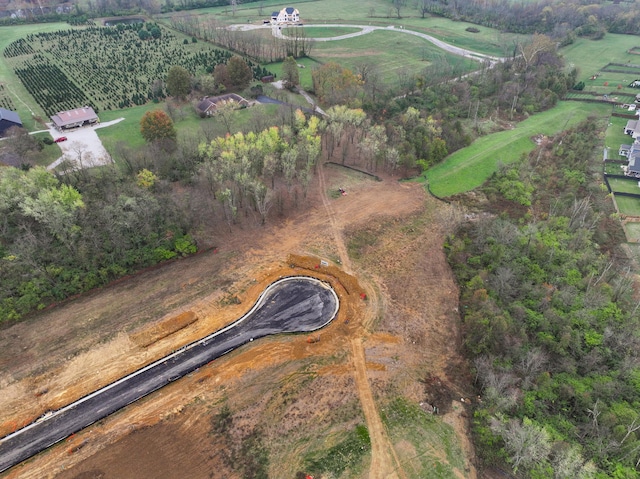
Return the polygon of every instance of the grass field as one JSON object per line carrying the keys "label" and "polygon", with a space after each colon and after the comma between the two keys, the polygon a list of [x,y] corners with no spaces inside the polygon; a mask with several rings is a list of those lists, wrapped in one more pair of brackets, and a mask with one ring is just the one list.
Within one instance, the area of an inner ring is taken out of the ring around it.
{"label": "grass field", "polygon": [[[401,9],[401,18],[398,19],[388,0],[363,0],[356,2],[351,2],[347,8],[342,0],[302,1],[296,2],[295,7],[299,10],[301,19],[305,25],[338,24],[376,25],[383,26],[395,25],[428,34],[461,47],[496,56],[505,56],[512,52],[515,40],[528,36],[502,33],[497,30],[485,27],[479,27],[480,32],[474,33],[465,30],[473,24],[462,22],[458,22],[438,17],[421,18],[414,2],[410,2]],[[230,7],[215,7],[193,11],[193,13],[212,15],[217,21],[224,24],[255,23],[261,24],[272,12],[291,5],[280,1],[266,0],[261,2],[249,3],[238,7],[234,16]],[[170,15],[163,15],[159,18],[166,19]]]}
{"label": "grass field", "polygon": [[609,121],[609,126],[607,129],[605,139],[605,146],[609,148],[609,159],[619,159],[618,152],[621,144],[631,144],[633,141],[632,137],[624,133],[624,128],[628,121],[626,118],[614,117],[612,116]]}
{"label": "grass field", "polygon": [[[640,45],[640,39],[634,36],[621,35],[608,33],[602,40],[595,41],[583,38],[579,38],[572,44],[561,49],[561,54],[565,57],[568,69],[579,67],[578,81],[584,81],[586,85],[585,90],[608,94],[612,91],[617,91],[617,86],[622,85],[619,91],[634,94],[639,93],[639,89],[631,88],[626,85],[636,79],[636,75],[631,73],[619,73],[601,70],[609,63],[640,64],[640,56],[628,53],[631,48]],[[591,80],[593,75],[598,75],[597,79]]]}
{"label": "grass field", "polygon": [[610,105],[576,102],[561,102],[553,109],[533,116],[517,124],[514,129],[495,133],[478,139],[468,147],[449,156],[441,163],[427,171],[426,176],[432,192],[437,196],[445,197],[471,190],[483,184],[498,167],[499,163],[506,164],[518,160],[522,154],[527,153],[536,146],[530,138],[538,134],[551,135],[557,133],[578,123],[591,115],[606,117],[610,112]]}
{"label": "grass field", "polygon": [[628,197],[617,195],[615,199],[619,212],[622,214],[630,216],[640,216],[640,199]]}
{"label": "grass field", "polygon": [[[304,27],[304,31],[307,36],[311,38],[326,38],[344,35],[361,31],[361,28],[349,27]],[[290,28],[286,28],[282,31],[284,35],[289,36],[293,34],[292,29]]]}
{"label": "grass field", "polygon": [[337,61],[342,65],[355,71],[356,65],[364,60],[376,62],[383,81],[387,84],[398,83],[398,74],[418,74],[431,63],[435,61],[443,61],[453,65],[460,66],[465,71],[472,71],[478,68],[477,62],[444,52],[425,40],[415,36],[398,32],[386,31],[375,31],[368,34],[343,40],[327,42],[318,42],[313,46],[312,57],[322,62]]}
{"label": "grass field", "polygon": [[636,179],[607,178],[614,194],[618,192],[640,194],[640,188],[638,185],[638,180]]}
{"label": "grass field", "polygon": [[383,408],[382,416],[392,441],[396,444],[395,448],[405,473],[410,477],[421,478],[454,478],[459,477],[460,472],[465,470],[462,452],[452,427],[444,422],[426,414],[418,405],[409,402],[402,398],[397,398]]}
{"label": "grass field", "polygon": [[637,242],[640,241],[640,223],[630,222],[624,225],[624,228],[626,236],[629,241]]}

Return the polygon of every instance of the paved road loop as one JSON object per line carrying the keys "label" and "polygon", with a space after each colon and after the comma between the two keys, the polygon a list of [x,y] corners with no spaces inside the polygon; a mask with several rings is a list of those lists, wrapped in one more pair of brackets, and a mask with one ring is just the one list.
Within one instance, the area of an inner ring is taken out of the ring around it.
{"label": "paved road loop", "polygon": [[261,337],[282,333],[309,332],[322,328],[334,319],[339,309],[339,301],[337,295],[329,285],[314,278],[302,276],[293,276],[276,281],[266,288],[250,311],[233,323],[206,337],[183,347],[179,350],[57,411],[47,413],[37,421],[28,426],[0,439],[0,472],[4,471],[103,418],[245,344]]}

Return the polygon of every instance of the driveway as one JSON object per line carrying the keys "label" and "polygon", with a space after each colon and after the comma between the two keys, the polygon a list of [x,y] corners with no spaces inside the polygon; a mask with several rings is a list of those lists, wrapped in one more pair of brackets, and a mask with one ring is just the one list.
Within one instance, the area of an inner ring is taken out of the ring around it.
{"label": "driveway", "polygon": [[[314,41],[323,42],[341,40],[367,34],[377,30],[382,30],[399,32],[414,35],[424,39],[432,43],[438,47],[453,54],[482,61],[487,61],[492,64],[506,60],[504,58],[496,57],[458,47],[437,39],[430,35],[419,32],[408,30],[403,27],[388,26],[384,27],[380,26],[363,25],[343,24],[310,24],[305,27],[337,27],[360,28],[361,31],[333,37],[321,38],[313,38]],[[248,25],[240,24],[238,25],[230,25],[227,29],[238,31],[248,31],[256,29],[271,29],[273,36],[280,38],[287,39],[288,37],[283,34],[281,28],[286,25]]]}
{"label": "driveway", "polygon": [[71,169],[80,169],[106,165],[114,162],[104,147],[95,130],[101,128],[107,127],[125,119],[121,118],[113,121],[99,124],[95,126],[90,126],[67,132],[62,133],[52,127],[48,130],[54,140],[63,136],[67,137],[66,141],[58,143],[63,155],[46,168],[52,170],[62,163],[67,161],[72,165]]}

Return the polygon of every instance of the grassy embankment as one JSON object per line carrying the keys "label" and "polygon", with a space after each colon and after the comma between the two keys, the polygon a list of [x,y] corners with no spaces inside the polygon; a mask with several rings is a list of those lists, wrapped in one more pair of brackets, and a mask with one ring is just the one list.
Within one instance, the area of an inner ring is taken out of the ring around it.
{"label": "grassy embankment", "polygon": [[531,138],[536,135],[553,135],[578,123],[591,115],[606,117],[610,112],[610,106],[605,104],[574,102],[560,102],[555,108],[535,115],[515,125],[512,130],[507,130],[482,137],[467,147],[452,154],[441,163],[427,171],[426,178],[429,182],[431,190],[436,196],[445,197],[472,190],[483,184],[490,175],[497,170],[499,164],[507,164],[515,161],[533,149],[535,145]]}

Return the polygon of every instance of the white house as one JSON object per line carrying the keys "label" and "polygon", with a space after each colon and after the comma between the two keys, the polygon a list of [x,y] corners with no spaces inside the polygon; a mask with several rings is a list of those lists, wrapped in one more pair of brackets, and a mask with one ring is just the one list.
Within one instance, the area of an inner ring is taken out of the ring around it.
{"label": "white house", "polygon": [[300,18],[299,11],[292,7],[287,7],[278,12],[273,12],[271,16],[271,22],[275,24],[297,24],[300,22]]}

